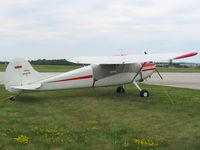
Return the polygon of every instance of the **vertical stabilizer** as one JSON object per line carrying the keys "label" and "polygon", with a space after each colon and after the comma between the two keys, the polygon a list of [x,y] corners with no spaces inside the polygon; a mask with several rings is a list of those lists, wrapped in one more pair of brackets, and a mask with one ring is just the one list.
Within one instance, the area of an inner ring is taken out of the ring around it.
{"label": "vertical stabilizer", "polygon": [[40,78],[40,74],[36,71],[33,68],[29,62],[25,60],[17,58],[18,59],[13,59],[8,65],[5,72],[5,76],[4,81],[5,87],[8,91],[18,93],[22,91],[18,89],[16,89],[10,88],[13,86],[21,86],[30,84],[36,81]]}

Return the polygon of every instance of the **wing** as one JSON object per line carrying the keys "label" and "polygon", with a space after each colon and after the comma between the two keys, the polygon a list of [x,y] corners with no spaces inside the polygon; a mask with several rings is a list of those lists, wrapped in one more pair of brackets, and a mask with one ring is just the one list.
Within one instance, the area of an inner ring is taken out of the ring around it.
{"label": "wing", "polygon": [[69,59],[68,61],[78,64],[114,64],[129,64],[136,63],[147,62],[151,61],[156,62],[168,60],[173,60],[185,58],[194,56],[198,54],[197,52],[191,52],[189,53],[176,53],[160,54],[156,54],[138,55],[134,55],[116,56],[100,56],[92,57],[94,56],[88,57],[80,57]]}
{"label": "wing", "polygon": [[19,86],[11,86],[12,89],[21,90],[35,90],[41,87],[41,83],[37,83],[39,84],[30,84]]}

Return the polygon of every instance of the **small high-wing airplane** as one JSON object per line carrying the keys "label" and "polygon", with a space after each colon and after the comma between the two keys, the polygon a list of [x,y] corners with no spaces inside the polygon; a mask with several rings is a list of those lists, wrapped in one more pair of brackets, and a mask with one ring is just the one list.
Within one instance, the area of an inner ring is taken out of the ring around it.
{"label": "small high-wing airplane", "polygon": [[[173,60],[180,59],[197,55],[197,52],[190,52],[188,53],[154,54],[134,55],[106,56],[94,57],[79,57],[70,59],[69,61],[74,63],[81,64],[89,64],[89,65],[75,70],[55,75],[48,76],[39,72],[35,71],[28,61],[21,59],[13,59],[6,68],[5,75],[4,83],[6,90],[14,93],[19,94],[25,91],[33,91],[56,90],[62,89],[83,88],[87,88],[102,87],[107,86],[118,85],[116,92],[119,93],[125,93],[124,84],[133,83],[137,88],[140,92],[140,97],[149,97],[149,91],[140,88],[138,84],[140,82],[142,82],[153,74],[156,70],[156,64],[153,62],[157,62],[167,60]],[[11,96],[10,100],[14,100],[16,98]]]}

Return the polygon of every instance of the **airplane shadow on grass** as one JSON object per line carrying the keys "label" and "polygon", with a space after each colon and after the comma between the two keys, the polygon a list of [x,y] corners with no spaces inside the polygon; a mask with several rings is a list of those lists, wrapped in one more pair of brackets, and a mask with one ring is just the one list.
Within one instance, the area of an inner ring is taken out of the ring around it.
{"label": "airplane shadow on grass", "polygon": [[128,90],[123,94],[119,94],[115,93],[115,89],[111,87],[109,87],[107,88],[86,89],[79,89],[69,90],[51,91],[43,92],[23,93],[18,97],[17,97],[16,101],[26,103],[33,103],[44,102],[57,101],[61,102],[64,101],[68,101],[75,100],[73,101],[79,100],[77,101],[84,100],[89,100],[87,99],[94,100],[111,100],[118,101],[116,100],[124,101],[128,100],[142,102],[148,101],[152,98],[143,98],[139,97],[138,92],[135,90]]}

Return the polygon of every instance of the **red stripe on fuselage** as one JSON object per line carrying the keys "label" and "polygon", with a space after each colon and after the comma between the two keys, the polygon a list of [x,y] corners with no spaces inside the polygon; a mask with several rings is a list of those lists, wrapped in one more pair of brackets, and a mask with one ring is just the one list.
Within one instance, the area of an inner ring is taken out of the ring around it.
{"label": "red stripe on fuselage", "polygon": [[91,75],[87,75],[89,76],[85,76],[72,78],[65,79],[52,81],[48,83],[59,82],[71,81],[76,80],[80,80],[93,78],[93,76]]}
{"label": "red stripe on fuselage", "polygon": [[147,71],[151,71],[156,69],[154,68],[150,68],[148,69],[141,70],[144,72]]}
{"label": "red stripe on fuselage", "polygon": [[152,62],[148,62],[150,63],[142,63],[140,64],[144,66],[142,67],[152,67],[156,66],[156,64]]}
{"label": "red stripe on fuselage", "polygon": [[23,67],[20,65],[17,66],[15,66],[15,69],[19,69]]}

